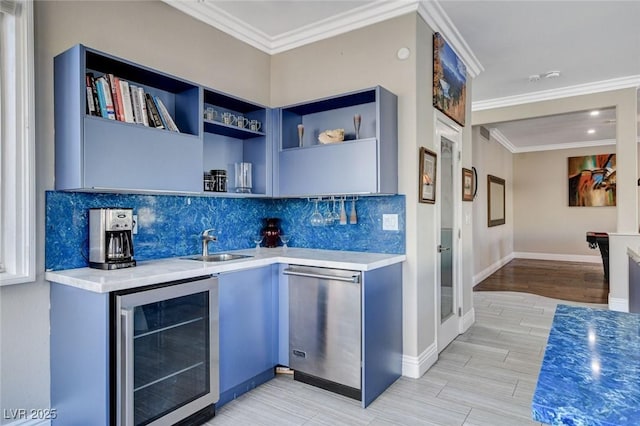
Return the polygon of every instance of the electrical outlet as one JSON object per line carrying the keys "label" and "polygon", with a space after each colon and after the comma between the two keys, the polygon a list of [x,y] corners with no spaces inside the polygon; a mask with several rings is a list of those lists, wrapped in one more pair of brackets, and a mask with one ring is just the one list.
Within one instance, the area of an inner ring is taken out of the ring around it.
{"label": "electrical outlet", "polygon": [[134,235],[138,233],[138,215],[133,215],[133,227],[132,234],[134,234]]}
{"label": "electrical outlet", "polygon": [[396,214],[383,214],[383,230],[392,231],[397,231],[399,230],[398,223],[398,215]]}

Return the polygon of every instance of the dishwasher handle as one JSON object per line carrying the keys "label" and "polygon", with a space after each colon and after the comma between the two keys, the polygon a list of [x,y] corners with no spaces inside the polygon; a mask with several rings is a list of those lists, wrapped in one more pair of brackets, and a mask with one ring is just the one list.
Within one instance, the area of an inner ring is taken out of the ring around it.
{"label": "dishwasher handle", "polygon": [[286,275],[299,276],[313,278],[332,280],[356,283],[360,283],[360,273],[354,273],[353,275],[345,277],[346,276],[339,276],[326,274],[322,274],[309,272],[304,272],[291,269],[286,269],[282,272]]}

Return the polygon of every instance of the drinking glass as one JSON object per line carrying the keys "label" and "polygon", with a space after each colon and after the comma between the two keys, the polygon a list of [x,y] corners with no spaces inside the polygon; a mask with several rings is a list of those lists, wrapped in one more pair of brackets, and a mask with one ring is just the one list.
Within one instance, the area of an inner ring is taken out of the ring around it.
{"label": "drinking glass", "polygon": [[263,240],[264,237],[261,235],[256,235],[253,237],[253,241],[256,245],[256,250],[258,250],[260,249],[260,245]]}
{"label": "drinking glass", "polygon": [[324,215],[324,219],[325,225],[329,226],[333,225],[334,221],[334,217],[330,209],[328,203],[327,206],[327,210]]}
{"label": "drinking glass", "polygon": [[283,244],[283,249],[287,249],[288,248],[287,244],[290,240],[291,237],[288,235],[280,235],[279,237]]}
{"label": "drinking glass", "polygon": [[333,222],[336,223],[340,221],[340,215],[336,210],[336,200],[333,196],[332,199],[333,202],[332,209]]}
{"label": "drinking glass", "polygon": [[314,207],[314,211],[311,216],[310,218],[310,222],[312,226],[323,226],[325,223],[324,219],[321,213],[319,212],[318,207],[318,201],[317,199],[313,201],[315,205]]}

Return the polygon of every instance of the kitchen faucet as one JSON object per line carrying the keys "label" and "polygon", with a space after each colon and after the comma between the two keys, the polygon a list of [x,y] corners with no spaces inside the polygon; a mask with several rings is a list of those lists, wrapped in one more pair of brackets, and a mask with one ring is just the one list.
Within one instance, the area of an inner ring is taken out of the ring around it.
{"label": "kitchen faucet", "polygon": [[211,241],[217,242],[217,236],[213,235],[212,235],[215,231],[214,227],[203,231],[201,236],[202,242],[202,255],[205,257],[209,255],[208,250],[208,243]]}

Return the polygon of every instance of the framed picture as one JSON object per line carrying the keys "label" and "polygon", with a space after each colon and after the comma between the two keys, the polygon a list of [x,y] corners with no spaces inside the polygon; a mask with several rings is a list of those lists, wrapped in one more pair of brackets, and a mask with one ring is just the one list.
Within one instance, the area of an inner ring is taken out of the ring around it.
{"label": "framed picture", "polygon": [[436,197],[436,180],[437,154],[421,146],[420,151],[419,182],[419,202],[432,204],[435,203]]}
{"label": "framed picture", "polygon": [[462,168],[462,201],[473,201],[475,184],[474,179],[474,175],[473,171],[465,168]]}
{"label": "framed picture", "polygon": [[505,180],[501,178],[491,175],[487,175],[488,193],[488,227],[491,227],[505,224]]}
{"label": "framed picture", "polygon": [[433,105],[442,112],[461,126],[465,126],[466,98],[466,67],[463,63],[444,39],[440,33],[435,33],[433,40]]}
{"label": "framed picture", "polygon": [[568,206],[586,207],[591,206],[599,207],[604,206],[616,206],[616,153],[593,155],[574,157],[568,157]]}

